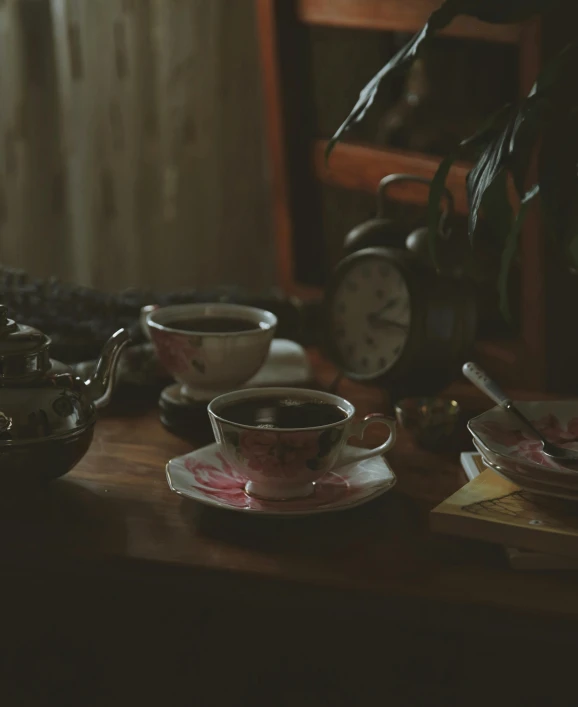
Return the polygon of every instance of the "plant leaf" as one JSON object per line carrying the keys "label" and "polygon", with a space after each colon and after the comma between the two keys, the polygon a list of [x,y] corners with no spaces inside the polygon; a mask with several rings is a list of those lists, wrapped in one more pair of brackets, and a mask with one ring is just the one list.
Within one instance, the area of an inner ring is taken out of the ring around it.
{"label": "plant leaf", "polygon": [[456,0],[446,0],[441,6],[431,14],[429,19],[422,29],[401,49],[390,60],[362,90],[358,100],[351,112],[329,141],[325,151],[325,157],[327,161],[334,147],[344,133],[350,129],[352,125],[362,120],[373,103],[383,80],[395,72],[400,70],[412,63],[421,49],[437,31],[447,26],[459,12],[455,8]]}
{"label": "plant leaf", "polygon": [[521,198],[525,195],[526,181],[527,174],[541,126],[541,118],[547,102],[545,98],[532,94],[519,108],[511,133],[509,149],[509,166],[515,186]]}
{"label": "plant leaf", "polygon": [[508,289],[509,273],[518,248],[519,238],[522,226],[525,220],[530,203],[539,194],[540,190],[539,185],[534,185],[524,196],[517,214],[510,231],[506,238],[501,258],[500,271],[498,279],[498,285],[500,305],[500,309],[503,316],[507,321],[511,321],[511,314],[509,304]]}
{"label": "plant leaf", "polygon": [[545,65],[528,96],[520,105],[512,133],[510,144],[510,169],[518,192],[522,198],[525,191],[527,172],[544,119],[552,106],[552,93],[558,86],[562,75],[575,57],[578,47],[577,42],[568,45],[553,59]]}
{"label": "plant leaf", "polygon": [[486,192],[492,185],[494,181],[503,170],[509,156],[509,148],[514,122],[510,121],[504,130],[500,133],[490,142],[482,153],[478,161],[467,176],[467,186],[469,209],[468,229],[470,240],[473,240],[477,223],[478,213]]}
{"label": "plant leaf", "polygon": [[496,111],[487,119],[482,127],[473,135],[461,141],[455,149],[441,161],[431,182],[427,207],[430,254],[435,265],[437,266],[437,258],[436,247],[440,214],[440,204],[443,197],[447,179],[451,167],[463,149],[467,147],[484,147],[496,134],[497,126],[501,126],[506,116],[510,114],[512,108],[511,104],[507,104]]}
{"label": "plant leaf", "polygon": [[482,203],[482,207],[486,221],[493,233],[496,237],[498,242],[504,245],[512,229],[513,220],[514,220],[512,207],[508,195],[508,174],[506,170],[502,170],[485,192]]}
{"label": "plant leaf", "polygon": [[452,165],[457,158],[460,150],[456,149],[442,160],[431,182],[429,193],[427,211],[428,224],[429,248],[432,260],[436,268],[439,267],[438,262],[436,245],[439,232],[440,210],[440,203],[446,188],[446,180]]}

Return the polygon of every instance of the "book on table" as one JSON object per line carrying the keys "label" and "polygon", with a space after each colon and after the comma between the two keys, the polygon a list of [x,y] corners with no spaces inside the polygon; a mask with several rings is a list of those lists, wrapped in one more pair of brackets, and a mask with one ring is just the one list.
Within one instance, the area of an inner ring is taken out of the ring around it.
{"label": "book on table", "polygon": [[432,511],[430,517],[432,530],[496,543],[504,545],[511,566],[518,569],[578,569],[578,515],[566,501],[540,500],[485,467],[480,455],[472,453],[462,454],[462,464],[470,481],[458,491]]}

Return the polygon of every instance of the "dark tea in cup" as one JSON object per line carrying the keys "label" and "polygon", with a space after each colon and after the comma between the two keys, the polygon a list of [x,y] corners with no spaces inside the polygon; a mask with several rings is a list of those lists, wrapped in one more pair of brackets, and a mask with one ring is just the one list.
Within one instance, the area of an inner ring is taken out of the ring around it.
{"label": "dark tea in cup", "polygon": [[241,318],[231,317],[207,316],[185,319],[177,319],[168,321],[163,325],[167,328],[196,333],[229,333],[242,332],[266,328],[266,325],[261,326],[260,323]]}
{"label": "dark tea in cup", "polygon": [[263,397],[237,401],[223,407],[220,413],[221,417],[228,421],[239,424],[264,429],[278,428],[282,429],[293,428],[308,428],[321,427],[342,421],[347,418],[347,412],[337,405],[322,400],[308,399],[291,396]]}
{"label": "dark tea in cup", "polygon": [[[378,414],[371,415],[360,421],[354,419],[355,408],[347,400],[325,392],[285,387],[281,388],[247,389],[219,396],[210,402],[208,410],[216,440],[221,448],[221,452],[233,468],[248,479],[245,489],[248,494],[260,498],[279,501],[308,496],[315,492],[315,482],[325,474],[340,467],[359,463],[385,453],[395,442],[395,421]],[[365,428],[372,423],[380,423],[388,428],[389,436],[384,443],[372,449],[360,449],[347,446],[348,437],[354,436],[361,439]]]}

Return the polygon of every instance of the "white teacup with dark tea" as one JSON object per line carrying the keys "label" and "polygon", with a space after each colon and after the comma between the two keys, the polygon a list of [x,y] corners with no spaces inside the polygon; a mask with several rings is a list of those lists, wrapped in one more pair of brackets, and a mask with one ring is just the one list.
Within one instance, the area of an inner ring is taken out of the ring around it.
{"label": "white teacup with dark tea", "polygon": [[160,361],[167,370],[181,385],[182,394],[193,400],[209,400],[219,394],[243,385],[257,373],[265,361],[276,330],[277,318],[271,312],[253,307],[220,303],[207,304],[189,304],[164,307],[147,306],[143,311],[146,334],[151,338]]}
{"label": "white teacup with dark tea", "polygon": [[[249,480],[245,488],[248,494],[264,499],[283,500],[308,496],[313,493],[315,482],[330,470],[349,465],[383,454],[393,446],[396,436],[396,422],[379,414],[369,415],[359,422],[354,420],[355,408],[350,402],[336,395],[312,390],[289,388],[255,388],[224,394],[212,400],[208,407],[209,414],[216,440],[228,461]],[[389,428],[389,438],[378,447],[371,449],[357,449],[346,445],[350,437],[362,438],[365,430],[371,423],[379,423]]]}

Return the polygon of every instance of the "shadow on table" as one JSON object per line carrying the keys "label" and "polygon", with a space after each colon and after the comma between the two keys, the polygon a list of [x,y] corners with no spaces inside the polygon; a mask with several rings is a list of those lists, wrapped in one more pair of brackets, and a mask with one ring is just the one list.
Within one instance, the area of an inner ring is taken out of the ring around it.
{"label": "shadow on table", "polygon": [[429,563],[427,546],[423,541],[427,536],[427,517],[409,499],[394,491],[364,505],[341,512],[305,517],[277,518],[251,516],[208,508],[183,500],[180,509],[181,517],[198,536],[215,540],[235,551],[250,564],[252,556],[260,567],[263,559],[269,557],[275,565],[296,566],[303,570],[307,568],[314,572],[348,574],[352,572],[366,577],[414,574],[423,570]]}
{"label": "shadow on table", "polygon": [[35,556],[48,560],[52,557],[81,555],[89,556],[114,550],[122,551],[126,544],[126,532],[125,521],[121,509],[112,501],[75,480],[66,478],[57,480],[45,485],[19,489],[3,494],[0,500],[0,532],[4,539],[1,551],[2,560],[11,557],[24,561]]}

